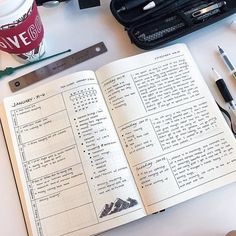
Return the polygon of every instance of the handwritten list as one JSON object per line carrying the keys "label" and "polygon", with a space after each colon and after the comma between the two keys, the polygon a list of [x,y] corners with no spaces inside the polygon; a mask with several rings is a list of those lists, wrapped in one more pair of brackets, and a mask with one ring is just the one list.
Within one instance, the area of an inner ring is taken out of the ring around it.
{"label": "handwritten list", "polygon": [[[143,211],[138,204],[139,198],[132,176],[109,115],[99,88],[94,78],[88,76],[87,78],[78,79],[73,83],[63,83],[60,92],[48,94],[46,92],[30,98],[25,98],[18,102],[14,102],[10,114],[13,123],[16,140],[20,156],[28,193],[38,235],[64,235],[78,231],[89,232],[89,228],[116,217],[120,217],[124,214],[135,212],[139,210]],[[117,201],[110,213],[105,215],[104,205]],[[131,199],[129,204],[125,199]],[[102,217],[99,217],[102,211]]]}

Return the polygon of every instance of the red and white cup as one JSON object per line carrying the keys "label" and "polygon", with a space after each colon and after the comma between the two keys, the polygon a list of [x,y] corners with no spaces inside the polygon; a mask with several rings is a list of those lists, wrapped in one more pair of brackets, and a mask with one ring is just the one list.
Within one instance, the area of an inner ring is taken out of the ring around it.
{"label": "red and white cup", "polygon": [[12,54],[19,62],[33,61],[37,60],[41,58],[45,52],[44,37],[44,31],[43,27],[37,8],[36,4],[34,0],[0,0],[0,50]]}

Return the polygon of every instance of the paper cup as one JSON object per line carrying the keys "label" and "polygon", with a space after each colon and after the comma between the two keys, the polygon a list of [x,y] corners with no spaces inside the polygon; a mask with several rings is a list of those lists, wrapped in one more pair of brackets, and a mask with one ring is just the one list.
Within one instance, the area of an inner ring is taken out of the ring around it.
{"label": "paper cup", "polygon": [[32,0],[0,0],[0,50],[7,52],[13,55],[19,62],[33,61],[37,60],[42,57],[45,52],[44,41],[43,39],[44,35],[44,31],[43,27],[37,8],[36,3]]}

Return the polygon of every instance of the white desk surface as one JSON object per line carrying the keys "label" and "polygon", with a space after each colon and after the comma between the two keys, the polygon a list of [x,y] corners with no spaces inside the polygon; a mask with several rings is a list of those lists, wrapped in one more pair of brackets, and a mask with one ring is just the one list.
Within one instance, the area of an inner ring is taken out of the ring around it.
{"label": "white desk surface", "polygon": [[[31,86],[24,90],[27,90],[44,83],[75,71],[89,69],[95,70],[102,65],[120,58],[140,53],[143,51],[132,45],[126,33],[121,25],[116,22],[109,9],[109,0],[102,0],[102,6],[84,10],[79,10],[73,1],[64,3],[55,8],[47,9],[40,6],[39,10],[45,29],[45,36],[47,56],[70,48],[75,52],[98,42],[103,41],[108,48],[108,52],[98,57],[85,62],[63,72]],[[150,216],[117,228],[103,234],[105,236],[139,236],[143,235],[156,236],[223,236],[229,231],[236,228],[236,182],[223,188],[211,192],[168,209],[165,212]],[[211,67],[214,66],[225,78],[235,98],[236,98],[236,83],[230,76],[217,51],[217,45],[220,45],[229,55],[236,64],[236,31],[229,27],[233,19],[236,19],[234,15],[222,21],[170,43],[182,42],[187,44],[213,94],[222,103],[222,99],[218,93],[212,78]],[[27,236],[22,213],[6,148],[2,131],[0,129],[0,232],[0,236]],[[42,63],[20,71],[11,76],[1,79],[0,84],[0,101],[7,96],[13,95],[8,86],[8,81],[25,73],[49,63],[49,61]],[[10,66],[15,66],[20,65],[10,55],[0,52],[0,69]],[[56,60],[52,58],[50,62]]]}

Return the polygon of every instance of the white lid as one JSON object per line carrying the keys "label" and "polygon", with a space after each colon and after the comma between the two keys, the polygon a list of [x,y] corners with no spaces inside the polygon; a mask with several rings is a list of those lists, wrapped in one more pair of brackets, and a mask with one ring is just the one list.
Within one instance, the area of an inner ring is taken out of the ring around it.
{"label": "white lid", "polygon": [[32,6],[33,0],[0,0],[0,26],[6,24],[11,23],[16,20],[23,16],[24,14],[28,12],[29,8]]}
{"label": "white lid", "polygon": [[0,0],[0,17],[2,17],[6,15],[10,14],[16,10],[23,4],[25,0]]}

